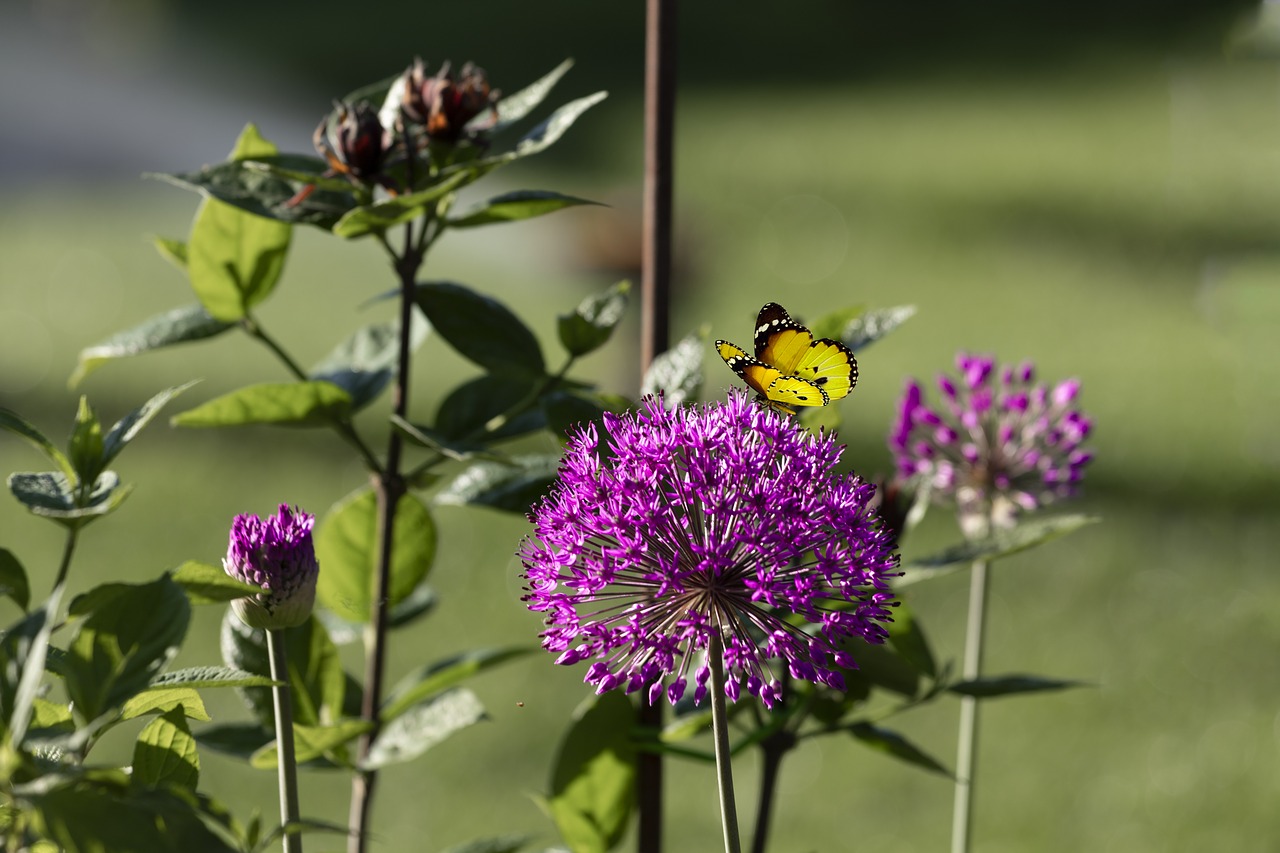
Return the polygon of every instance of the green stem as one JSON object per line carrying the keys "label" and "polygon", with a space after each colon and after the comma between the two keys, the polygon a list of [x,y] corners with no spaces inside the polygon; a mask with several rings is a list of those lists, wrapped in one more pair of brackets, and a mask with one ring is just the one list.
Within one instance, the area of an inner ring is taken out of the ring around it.
{"label": "green stem", "polygon": [[284,853],[303,853],[302,840],[299,827],[300,817],[299,801],[297,785],[292,712],[284,630],[267,630],[266,635],[269,657],[271,679],[281,683],[272,687],[276,732],[280,809],[283,832],[282,836]]}
{"label": "green stem", "polygon": [[760,787],[756,820],[751,849],[752,853],[762,853],[766,850],[771,824],[777,782],[782,761],[788,751],[794,747],[797,741],[795,735],[786,729],[775,732],[761,742],[762,762]]}
{"label": "green stem", "polygon": [[741,849],[733,786],[725,690],[726,679],[724,669],[722,641],[717,631],[712,637],[707,652],[710,669],[710,690],[712,706],[712,722],[723,833],[726,853],[740,853]]}
{"label": "green stem", "polygon": [[[962,696],[961,701],[956,768],[957,780],[954,802],[951,852],[956,853],[968,853],[972,836],[973,791],[976,780],[976,758],[978,742],[978,700],[972,696]],[[967,681],[980,677],[982,669],[985,633],[985,615],[989,592],[987,560],[977,560],[972,567],[965,650],[961,677]]]}
{"label": "green stem", "polygon": [[[77,542],[79,532],[78,528],[73,527],[68,530],[61,561],[54,584],[54,589],[61,587],[66,579],[71,561]],[[54,620],[58,614],[50,613],[49,618]]]}
{"label": "green stem", "polygon": [[[277,357],[297,380],[303,382],[310,381],[310,378],[275,339],[269,335],[256,319],[250,315],[246,315],[241,321],[241,326],[250,336],[264,345]],[[332,418],[331,423],[340,436],[356,449],[362,457],[369,471],[375,473],[382,470],[378,460],[356,432],[352,422],[345,418]]]}

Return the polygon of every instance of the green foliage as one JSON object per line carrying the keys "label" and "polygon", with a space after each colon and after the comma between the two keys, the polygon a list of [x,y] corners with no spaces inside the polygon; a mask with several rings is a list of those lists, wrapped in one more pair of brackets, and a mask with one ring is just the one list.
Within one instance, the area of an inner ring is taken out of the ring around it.
{"label": "green foliage", "polygon": [[572,313],[561,315],[558,320],[558,332],[561,343],[572,356],[586,355],[606,343],[625,314],[631,285],[629,281],[622,281],[601,293],[590,296],[583,300]]}
{"label": "green foliage", "polygon": [[438,333],[460,354],[489,371],[539,376],[546,371],[541,349],[535,336],[513,312],[496,300],[456,283],[439,282],[418,285],[416,302]]}
{"label": "green foliage", "polygon": [[527,648],[510,647],[498,649],[479,649],[465,652],[451,658],[425,665],[404,677],[388,692],[380,715],[386,720],[393,719],[423,701],[431,698],[471,677],[512,660],[529,654],[532,650]]}
{"label": "green foliage", "polygon": [[445,505],[480,505],[515,513],[526,514],[533,503],[546,492],[557,471],[560,460],[559,455],[531,454],[516,456],[500,462],[480,461],[472,464],[436,494],[435,502]]}
{"label": "green foliage", "polygon": [[636,751],[628,733],[635,722],[635,712],[630,702],[616,690],[588,699],[578,710],[558,749],[546,804],[568,848],[575,853],[603,853],[613,848],[623,837],[634,799]]}
{"label": "green foliage", "polygon": [[[284,630],[291,700],[296,724],[315,727],[339,720],[342,715],[346,683],[337,648],[320,622],[314,616],[301,626]],[[264,631],[247,627],[228,609],[222,621],[221,648],[223,661],[228,667],[264,678],[269,682],[270,667]],[[256,686],[245,686],[236,688],[264,730],[274,731],[274,715],[269,688]]]}
{"label": "green foliage", "polygon": [[261,594],[262,588],[247,584],[228,575],[223,569],[194,561],[187,561],[173,571],[172,578],[184,589],[191,604],[215,604],[224,603],[250,595]]}
{"label": "green foliage", "polygon": [[176,654],[190,622],[190,605],[180,586],[166,575],[155,581],[140,585],[116,583],[101,585],[73,600],[69,609],[71,618],[82,617],[61,663],[62,673],[77,716],[88,724],[121,706],[132,696],[148,686],[151,680]]}
{"label": "green foliage", "polygon": [[669,350],[656,356],[645,374],[641,389],[642,395],[662,394],[665,407],[672,408],[687,403],[696,402],[701,390],[703,372],[702,368],[706,334],[702,331],[684,338]]}
{"label": "green foliage", "polygon": [[198,784],[200,763],[195,739],[191,734],[183,708],[177,707],[162,714],[146,726],[139,735],[134,749],[132,783],[136,786],[155,788],[177,786],[194,792]]}
{"label": "green foliage", "polygon": [[491,224],[520,221],[541,216],[574,206],[585,205],[595,205],[600,203],[549,191],[516,190],[491,198],[480,206],[464,215],[447,219],[447,226],[453,228],[468,228]]}
{"label": "green foliage", "polygon": [[0,548],[0,596],[10,598],[23,610],[27,610],[30,602],[30,590],[26,572],[19,560],[12,552],[5,548]]}
{"label": "green foliage", "polygon": [[190,427],[221,427],[260,424],[311,427],[324,426],[347,417],[352,412],[352,396],[342,388],[329,381],[310,381],[294,383],[272,383],[249,386],[215,398],[171,418],[172,425]]}
{"label": "green foliage", "polygon": [[[352,411],[358,411],[368,405],[380,394],[396,375],[399,355],[400,325],[398,319],[388,322],[371,324],[361,327],[310,370],[309,375],[312,380],[329,382],[346,391],[351,398]],[[417,312],[412,312],[409,336],[410,353],[416,351],[429,334],[429,326]]]}
{"label": "green foliage", "polygon": [[68,382],[71,387],[76,387],[94,370],[111,360],[128,357],[180,344],[213,338],[232,328],[236,324],[212,317],[199,303],[174,309],[152,317],[129,329],[120,332],[99,343],[81,350],[77,367]]}
{"label": "green foliage", "polygon": [[964,542],[929,557],[913,559],[902,564],[903,576],[893,583],[896,589],[919,581],[942,576],[967,568],[976,560],[993,560],[1012,555],[1048,542],[1097,522],[1099,518],[1082,515],[1063,515],[1054,517],[1030,519],[1009,530],[995,530],[988,538]]}
{"label": "green foliage", "polygon": [[[214,319],[231,322],[244,318],[253,307],[268,297],[280,278],[291,237],[291,228],[289,224],[256,216],[210,197],[202,203],[188,240],[186,268],[192,287],[204,307]],[[275,155],[277,148],[260,136],[253,125],[247,125],[230,156],[233,161]]]}
{"label": "green foliage", "polygon": [[[345,619],[363,623],[372,619],[373,590],[377,571],[378,503],[373,490],[362,488],[333,507],[318,526],[315,539],[317,557],[324,568],[318,579],[317,596],[323,604]],[[426,505],[412,495],[404,495],[396,505],[393,529],[393,547],[387,603],[393,607],[408,598],[427,576],[435,559],[436,543],[435,524]]]}
{"label": "green foliage", "polygon": [[383,726],[370,748],[368,756],[360,765],[365,769],[377,769],[393,764],[410,761],[459,731],[488,718],[482,705],[472,692],[464,688],[451,688],[401,712]]}
{"label": "green foliage", "polygon": [[883,752],[899,760],[948,777],[953,776],[945,766],[930,756],[899,733],[867,723],[857,723],[849,727],[850,734],[863,744],[877,751]]}

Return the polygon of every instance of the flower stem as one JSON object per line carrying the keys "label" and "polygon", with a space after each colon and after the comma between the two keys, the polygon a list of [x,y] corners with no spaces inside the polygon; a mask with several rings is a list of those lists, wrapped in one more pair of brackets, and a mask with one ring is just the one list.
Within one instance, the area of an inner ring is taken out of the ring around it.
{"label": "flower stem", "polygon": [[[65,581],[77,542],[79,529],[71,526],[68,530],[61,562],[55,580],[54,589],[60,588]],[[56,619],[56,614],[51,613],[49,619]]]}
{"label": "flower stem", "polygon": [[[978,699],[972,696],[961,696],[960,717],[956,766],[957,782],[955,791],[951,853],[968,853],[972,835],[973,790],[976,779],[976,757],[978,741]],[[985,632],[985,614],[989,593],[987,560],[976,560],[972,567],[966,639],[962,676],[967,681],[980,677],[982,669]]]}
{"label": "flower stem", "polygon": [[740,853],[741,849],[733,787],[725,691],[725,678],[722,641],[718,633],[713,633],[707,653],[710,670],[710,690],[712,706],[712,721],[723,831],[726,853]]}
{"label": "flower stem", "polygon": [[269,657],[271,678],[275,681],[284,683],[272,687],[278,757],[278,778],[284,853],[302,853],[302,841],[300,831],[297,826],[300,820],[299,800],[297,785],[291,702],[284,630],[267,630],[266,635]]}

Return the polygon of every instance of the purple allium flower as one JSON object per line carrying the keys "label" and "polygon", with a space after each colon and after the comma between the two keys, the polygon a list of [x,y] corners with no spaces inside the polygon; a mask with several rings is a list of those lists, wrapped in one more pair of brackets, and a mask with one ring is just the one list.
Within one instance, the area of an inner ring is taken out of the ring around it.
{"label": "purple allium flower", "polygon": [[1066,380],[1051,388],[1034,384],[1034,368],[1029,362],[997,371],[993,357],[959,353],[955,362],[961,378],[938,377],[943,400],[937,410],[925,405],[920,384],[908,381],[888,443],[895,456],[899,475],[923,481],[937,499],[956,501],[962,527],[968,535],[984,535],[991,526],[1011,527],[1019,510],[1029,511],[1074,494],[1093,453],[1080,447],[1091,430],[1091,421],[1073,405],[1081,387],[1077,379]]}
{"label": "purple allium flower", "polygon": [[[646,397],[638,412],[604,416],[608,448],[602,448],[593,424],[572,433],[556,482],[529,516],[537,530],[520,545],[529,609],[546,614],[542,643],[563,665],[593,659],[584,679],[601,693],[619,686],[630,692],[646,687],[650,704],[664,693],[673,705],[682,697],[692,669],[696,703],[705,697],[710,667],[694,658],[718,632],[723,642],[727,695],[735,701],[744,689],[772,708],[781,698],[781,682],[769,659],[779,657],[793,677],[844,689],[839,667],[852,668],[855,661],[837,646],[842,638],[859,637],[872,643],[884,641],[892,596],[886,583],[898,566],[893,540],[869,506],[875,486],[833,471],[843,449],[828,435],[812,435],[787,417],[754,404],[745,393],[732,393],[727,402],[665,410],[660,399]],[[791,613],[813,624],[809,633],[786,618]]]}
{"label": "purple allium flower", "polygon": [[306,621],[313,608],[318,572],[318,565],[312,540],[314,516],[282,503],[276,515],[264,519],[252,514],[237,515],[233,521],[228,552],[223,562],[224,571],[238,580],[264,588],[268,593],[238,599],[232,602],[233,609],[245,624],[255,628],[278,629],[298,626]]}

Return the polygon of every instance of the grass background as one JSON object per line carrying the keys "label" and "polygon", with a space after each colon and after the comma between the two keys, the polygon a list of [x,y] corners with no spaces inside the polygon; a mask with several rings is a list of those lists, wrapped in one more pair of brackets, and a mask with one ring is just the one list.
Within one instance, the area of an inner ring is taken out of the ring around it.
{"label": "grass background", "polygon": [[[1237,61],[1187,46],[1194,38],[1117,44],[1079,38],[1032,61],[958,61],[952,52],[919,50],[899,65],[890,47],[826,78],[807,79],[804,44],[781,44],[778,74],[750,70],[747,45],[722,49],[720,65],[691,53],[677,124],[679,258],[673,330],[745,340],[759,304],[775,298],[803,318],[849,304],[918,304],[919,316],[862,357],[859,389],[841,404],[848,461],[864,474],[889,466],[883,439],[903,377],[937,374],[960,347],[1035,360],[1046,378],[1081,377],[1097,455],[1076,509],[1103,515],[1104,523],[996,566],[988,669],[1085,679],[1093,688],[986,705],[976,828],[979,851],[1266,851],[1280,838],[1280,693],[1273,667],[1280,634],[1277,524],[1280,278],[1280,185],[1276,180],[1280,77],[1271,61]],[[75,396],[64,387],[79,348],[190,298],[183,280],[145,245],[145,234],[184,235],[196,200],[164,185],[53,175],[0,187],[0,399],[57,437],[70,425]],[[178,431],[156,423],[115,466],[138,489],[118,515],[88,531],[72,572],[78,590],[107,579],[144,580],[187,559],[218,560],[231,515],[289,501],[320,512],[363,481],[344,446],[325,434],[297,431]],[[571,131],[564,154],[527,163],[480,191],[529,185],[609,200],[614,208],[577,210],[445,241],[426,274],[467,282],[514,307],[554,353],[554,318],[630,263],[640,152],[639,102],[625,72],[596,57],[587,49],[566,96],[589,91],[596,76],[622,87]],[[376,810],[381,850],[436,850],[484,833],[553,830],[527,795],[544,789],[559,731],[584,692],[579,673],[535,656],[475,682],[494,719],[385,774]],[[922,851],[943,848],[949,831],[951,785],[847,741],[809,745],[788,762],[778,802],[775,851]],[[443,600],[435,615],[394,638],[390,677],[468,647],[534,642],[539,621],[520,607],[514,546],[528,528],[523,519],[446,507],[437,510],[442,545],[432,580]],[[374,247],[299,230],[281,286],[261,316],[303,363],[318,360],[354,326],[384,318],[390,306],[359,307],[392,281]],[[161,388],[202,376],[183,407],[246,383],[285,378],[264,350],[232,337],[103,367],[80,388],[110,420]],[[668,796],[670,850],[712,850],[719,846],[711,769],[676,763]],[[911,589],[910,598],[942,658],[959,658],[966,578],[959,574]],[[39,593],[49,586],[61,544],[57,529],[0,502],[0,540],[24,561]],[[201,784],[239,812],[274,813],[274,777],[205,753]],[[432,339],[414,364],[414,411],[423,419],[473,369]],[[582,372],[607,389],[636,392],[636,316]],[[943,761],[953,758],[956,705],[948,699],[893,723]],[[336,821],[346,814],[346,777],[303,774],[304,812]],[[178,664],[215,663],[218,612],[201,609]],[[954,539],[954,524],[937,511],[904,551],[923,554]],[[579,45],[572,27],[561,50],[547,34],[510,90]],[[29,470],[41,463],[23,444],[0,438],[0,469]],[[740,811],[750,821],[756,768],[750,758],[738,764]],[[733,380],[708,351],[707,395]],[[826,34],[812,52],[817,69],[840,65]],[[211,696],[216,720],[240,718],[235,697]],[[125,736],[104,745],[103,757],[128,758]],[[277,139],[285,148],[305,149],[305,133]],[[685,34],[711,43],[698,18]],[[377,435],[377,405],[361,424]]]}

